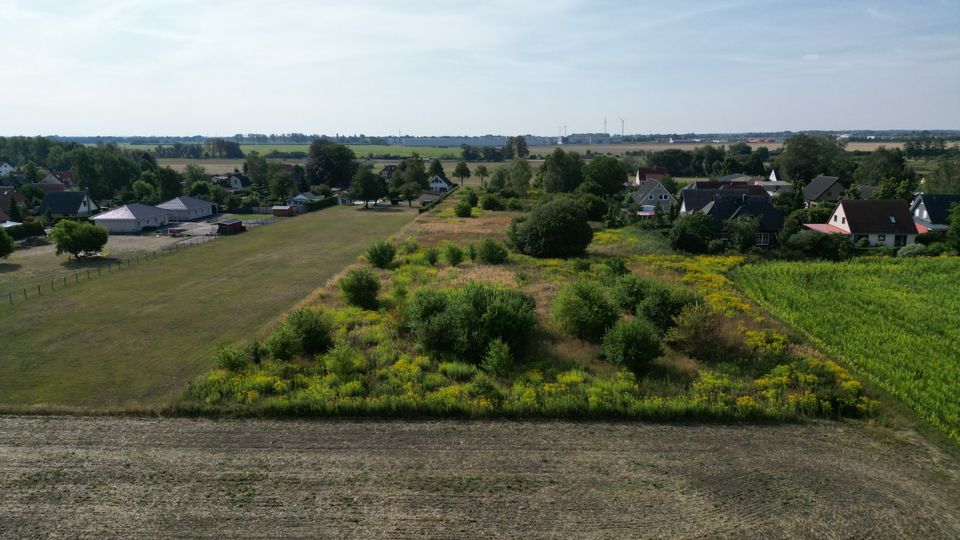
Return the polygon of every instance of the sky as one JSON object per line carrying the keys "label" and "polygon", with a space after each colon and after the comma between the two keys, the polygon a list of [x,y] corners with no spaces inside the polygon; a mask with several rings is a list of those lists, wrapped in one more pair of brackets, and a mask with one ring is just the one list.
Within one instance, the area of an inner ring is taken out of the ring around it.
{"label": "sky", "polygon": [[438,0],[204,0],[0,0],[0,135],[231,135],[237,133],[403,134],[407,135],[556,134],[564,124],[569,132],[602,132],[605,118],[609,132],[641,133],[659,133],[882,129],[960,129],[960,0],[902,1],[790,1]]}

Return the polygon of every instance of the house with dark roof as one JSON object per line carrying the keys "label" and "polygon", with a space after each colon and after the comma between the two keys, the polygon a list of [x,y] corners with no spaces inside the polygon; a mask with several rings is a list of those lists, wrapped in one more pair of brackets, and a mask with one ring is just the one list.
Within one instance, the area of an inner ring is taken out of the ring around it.
{"label": "house with dark roof", "polygon": [[775,180],[754,180],[752,185],[762,187],[770,197],[774,197],[784,193],[792,192],[793,184],[790,182]]}
{"label": "house with dark roof", "polygon": [[665,167],[655,166],[653,167],[639,167],[635,174],[633,185],[639,186],[646,180],[660,180],[669,174]]}
{"label": "house with dark roof", "polygon": [[429,188],[430,191],[445,192],[451,190],[456,185],[442,174],[437,174],[430,178],[428,182]]}
{"label": "house with dark roof", "polygon": [[926,194],[920,193],[910,205],[910,212],[920,233],[932,231],[942,231],[948,229],[949,225],[951,208],[955,204],[960,205],[960,195],[934,194]]}
{"label": "house with dark roof", "polygon": [[0,177],[0,186],[20,187],[31,183],[24,175],[18,174],[12,174],[6,176]]}
{"label": "house with dark roof", "polygon": [[155,206],[160,209],[168,212],[170,220],[175,221],[190,221],[210,216],[215,213],[215,207],[214,203],[199,199],[187,196],[180,196]]}
{"label": "house with dark roof", "polygon": [[55,171],[52,173],[55,178],[65,185],[69,189],[74,188],[78,185],[75,176],[72,171],[68,170],[63,171]]}
{"label": "house with dark roof", "polygon": [[236,171],[230,174],[213,176],[212,180],[213,183],[231,191],[237,191],[247,189],[251,187],[253,182],[245,175]]}
{"label": "house with dark roof", "polygon": [[[701,184],[701,187],[687,188],[680,191],[681,203],[679,212],[681,216],[695,213],[701,209],[718,195],[732,196],[732,197],[746,195],[770,199],[770,196],[762,186],[745,184],[740,182],[698,182],[694,184]],[[717,186],[715,187],[703,187],[704,186]]]}
{"label": "house with dark roof", "polygon": [[808,207],[813,204],[828,203],[832,204],[838,201],[845,191],[844,186],[839,182],[839,178],[834,176],[826,176],[821,174],[814,178],[803,190],[804,199]]}
{"label": "house with dark roof", "polygon": [[915,242],[918,230],[907,202],[903,200],[841,200],[826,224],[803,224],[808,229],[827,234],[841,234],[849,236],[852,242],[859,242],[864,239],[874,246],[901,247]]}
{"label": "house with dark roof", "polygon": [[169,219],[168,211],[152,206],[136,203],[131,203],[89,218],[96,224],[102,226],[111,234],[124,233],[138,233],[145,229],[162,227],[168,223]]}
{"label": "house with dark roof", "polygon": [[10,207],[10,200],[15,200],[21,211],[25,211],[26,200],[24,196],[13,188],[11,187],[0,187],[0,210],[8,211]]}
{"label": "house with dark roof", "polygon": [[645,216],[651,216],[656,214],[669,212],[671,206],[677,202],[674,197],[659,180],[648,179],[640,182],[636,190],[629,195],[635,203],[640,207],[638,215]]}
{"label": "house with dark roof", "polygon": [[394,164],[388,164],[383,167],[379,174],[380,179],[388,183],[394,175],[400,172],[399,166]]}
{"label": "house with dark roof", "polygon": [[81,218],[88,217],[97,211],[99,207],[90,197],[87,192],[83,191],[78,192],[66,191],[61,192],[51,191],[46,193],[42,201],[38,210],[41,215],[49,213],[51,217],[55,219],[66,218]]}
{"label": "house with dark roof", "polygon": [[729,241],[729,236],[726,231],[727,223],[742,218],[754,218],[758,220],[758,230],[755,241],[755,245],[763,247],[772,245],[777,234],[783,228],[784,218],[781,212],[772,205],[769,197],[746,194],[730,195],[731,190],[718,192],[712,200],[697,212],[711,216],[714,220],[714,231],[721,240]]}

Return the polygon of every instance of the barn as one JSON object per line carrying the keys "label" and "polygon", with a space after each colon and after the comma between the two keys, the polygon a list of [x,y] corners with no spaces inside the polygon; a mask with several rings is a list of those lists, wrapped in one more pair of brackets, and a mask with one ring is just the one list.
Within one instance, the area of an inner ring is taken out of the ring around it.
{"label": "barn", "polygon": [[167,224],[169,220],[169,213],[165,210],[152,206],[135,203],[122,206],[90,218],[93,222],[107,229],[108,233],[136,233],[146,229],[158,228]]}
{"label": "barn", "polygon": [[170,220],[179,222],[199,219],[210,216],[214,214],[214,204],[207,201],[187,196],[181,196],[157,205],[161,210],[166,210],[170,215]]}

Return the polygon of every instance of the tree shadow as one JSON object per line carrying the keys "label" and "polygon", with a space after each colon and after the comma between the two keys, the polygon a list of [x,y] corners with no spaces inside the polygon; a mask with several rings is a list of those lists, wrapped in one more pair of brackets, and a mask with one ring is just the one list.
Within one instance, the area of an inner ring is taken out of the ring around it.
{"label": "tree shadow", "polygon": [[71,258],[61,263],[61,267],[66,270],[73,271],[92,269],[102,266],[121,264],[124,260],[113,257],[98,257],[84,257],[79,260]]}
{"label": "tree shadow", "polygon": [[22,268],[22,264],[16,263],[4,263],[0,262],[0,273],[7,273],[16,271]]}

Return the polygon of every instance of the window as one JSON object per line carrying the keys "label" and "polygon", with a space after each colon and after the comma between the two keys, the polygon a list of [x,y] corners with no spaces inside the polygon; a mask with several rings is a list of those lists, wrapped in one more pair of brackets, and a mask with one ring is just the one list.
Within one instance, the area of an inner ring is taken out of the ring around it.
{"label": "window", "polygon": [[756,235],[756,246],[766,246],[770,245],[770,233],[761,232]]}
{"label": "window", "polygon": [[841,219],[841,223],[844,224],[846,223],[846,218],[844,217]]}
{"label": "window", "polygon": [[654,199],[654,195],[653,194],[649,194],[651,195],[648,195],[648,200],[652,200]]}
{"label": "window", "polygon": [[896,222],[896,218],[893,216],[889,216],[890,223],[895,224]]}
{"label": "window", "polygon": [[906,235],[896,235],[894,244],[896,248],[897,247],[905,246],[907,237]]}
{"label": "window", "polygon": [[885,235],[883,234],[879,234],[878,237],[878,241],[881,242],[885,242]]}
{"label": "window", "polygon": [[833,221],[835,222],[838,221],[838,216],[835,214],[833,217]]}

